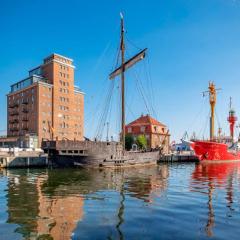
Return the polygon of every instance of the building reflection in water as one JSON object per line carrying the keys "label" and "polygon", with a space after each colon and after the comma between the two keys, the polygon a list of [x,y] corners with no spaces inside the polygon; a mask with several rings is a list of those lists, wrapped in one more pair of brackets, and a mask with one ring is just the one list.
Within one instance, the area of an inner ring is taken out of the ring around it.
{"label": "building reflection in water", "polygon": [[84,199],[87,199],[90,195],[100,191],[116,191],[119,195],[119,201],[118,206],[114,213],[116,217],[115,230],[119,239],[124,239],[124,235],[121,230],[121,226],[124,222],[126,194],[131,197],[135,198],[147,203],[153,202],[155,197],[159,196],[167,188],[168,168],[167,164],[162,166],[144,167],[115,170],[106,169],[101,171],[97,170],[70,169],[42,170],[4,170],[4,174],[8,176],[7,204],[8,212],[8,223],[13,223],[18,225],[16,232],[20,234],[25,239],[71,239],[79,222],[85,219],[87,213],[84,213]]}
{"label": "building reflection in water", "polygon": [[207,200],[208,214],[208,218],[205,227],[206,234],[210,237],[214,235],[213,231],[215,224],[214,203],[213,205],[214,193],[217,189],[226,189],[226,205],[231,211],[235,210],[232,208],[234,189],[233,188],[233,181],[234,177],[240,173],[240,162],[220,162],[218,163],[203,163],[197,164],[192,175],[192,179],[191,186],[192,190],[198,192],[205,194],[204,190],[207,188],[208,202]]}
{"label": "building reflection in water", "polygon": [[65,187],[69,185],[59,185],[51,192],[43,192],[43,186],[48,185],[48,172],[33,172],[29,173],[24,170],[11,170],[6,172],[9,178],[7,199],[8,205],[8,223],[14,223],[20,225],[15,231],[21,234],[26,239],[70,239],[72,233],[75,228],[78,221],[82,219],[83,215],[83,197],[75,194],[71,192],[72,190],[71,186]]}

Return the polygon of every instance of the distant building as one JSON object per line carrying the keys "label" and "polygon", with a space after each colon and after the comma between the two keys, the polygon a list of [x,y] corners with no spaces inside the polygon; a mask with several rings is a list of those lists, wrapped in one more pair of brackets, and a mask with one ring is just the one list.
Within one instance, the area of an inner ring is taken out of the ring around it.
{"label": "distant building", "polygon": [[23,136],[11,137],[7,137],[1,136],[0,139],[0,148],[10,148],[14,147],[25,148],[38,148],[39,146],[38,141],[38,137],[35,135],[31,135],[27,134]]}
{"label": "distant building", "polygon": [[151,115],[142,115],[142,116],[125,126],[126,135],[127,134],[131,135],[136,139],[138,135],[143,135],[146,137],[147,141],[147,145],[148,149],[155,149],[161,147],[164,142],[164,152],[168,154],[169,150],[170,135],[166,125],[163,124],[158,121],[150,116]]}
{"label": "distant building", "polygon": [[72,59],[57,54],[53,54],[44,59],[41,65],[29,71],[29,76],[26,78],[12,85],[10,93],[7,96],[8,117],[7,124],[7,133],[8,137],[26,136],[26,134],[35,135],[38,137],[39,147],[41,144],[42,139],[58,139],[83,140],[84,100],[84,94],[79,88],[74,86],[74,67]]}

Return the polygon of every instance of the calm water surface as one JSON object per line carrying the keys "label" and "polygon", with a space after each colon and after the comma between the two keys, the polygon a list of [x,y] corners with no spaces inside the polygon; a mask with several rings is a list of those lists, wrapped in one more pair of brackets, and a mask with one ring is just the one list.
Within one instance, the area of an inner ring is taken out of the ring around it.
{"label": "calm water surface", "polygon": [[204,165],[198,164],[165,164],[157,166],[119,170],[83,170],[77,169],[4,170],[0,170],[0,239],[8,240],[21,239],[55,239],[59,240],[70,239],[239,239],[240,231],[240,163],[224,163]]}

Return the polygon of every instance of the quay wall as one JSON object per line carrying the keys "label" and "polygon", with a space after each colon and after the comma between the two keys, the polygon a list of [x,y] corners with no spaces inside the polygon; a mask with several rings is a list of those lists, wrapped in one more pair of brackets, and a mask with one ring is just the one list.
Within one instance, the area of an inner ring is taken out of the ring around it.
{"label": "quay wall", "polygon": [[0,155],[0,168],[20,168],[39,167],[43,167],[48,166],[48,157],[45,153],[44,155],[38,156],[31,156],[33,155],[25,156],[20,156]]}

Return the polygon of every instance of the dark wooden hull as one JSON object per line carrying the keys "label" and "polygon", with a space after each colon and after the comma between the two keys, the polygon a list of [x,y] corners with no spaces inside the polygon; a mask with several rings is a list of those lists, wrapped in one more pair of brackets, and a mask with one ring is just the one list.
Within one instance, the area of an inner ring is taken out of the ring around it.
{"label": "dark wooden hull", "polygon": [[71,145],[71,142],[65,142],[61,144],[56,144],[55,148],[49,149],[45,148],[45,152],[49,151],[50,155],[50,161],[54,167],[74,167],[78,166],[83,167],[127,167],[132,166],[152,164],[156,164],[160,157],[159,151],[143,152],[123,151],[120,143],[113,142],[109,143],[105,142],[73,142]]}

